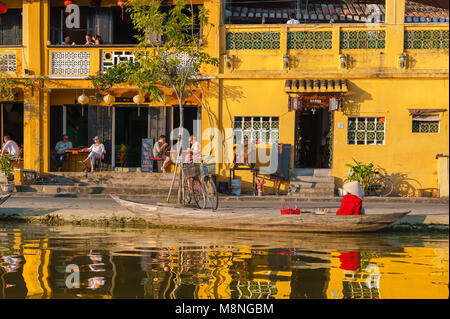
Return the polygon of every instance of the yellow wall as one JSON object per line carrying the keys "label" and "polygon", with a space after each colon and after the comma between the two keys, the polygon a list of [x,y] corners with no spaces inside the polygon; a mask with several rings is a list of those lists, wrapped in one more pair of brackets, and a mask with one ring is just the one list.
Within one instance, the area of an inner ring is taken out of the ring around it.
{"label": "yellow wall", "polygon": [[[404,30],[443,30],[448,32],[448,24],[403,24],[404,1],[386,0],[386,23],[378,26],[335,24],[289,26],[285,25],[220,25],[220,0],[205,1],[213,25],[209,31],[206,47],[207,52],[221,61],[220,67],[206,67],[201,74],[213,77],[203,84],[207,93],[206,104],[213,118],[213,126],[222,130],[233,127],[233,116],[280,116],[280,143],[294,144],[294,112],[288,112],[288,97],[284,90],[284,82],[288,79],[348,79],[349,91],[345,99],[345,106],[356,110],[359,116],[376,116],[383,113],[386,118],[386,143],[382,146],[363,146],[347,145],[347,117],[341,112],[336,112],[332,175],[337,176],[337,187],[348,171],[345,165],[353,157],[363,162],[373,161],[404,182],[403,186],[412,186],[402,193],[422,194],[418,189],[435,189],[431,194],[436,195],[438,186],[436,153],[448,154],[448,111],[442,113],[440,134],[411,134],[411,120],[406,108],[448,108],[448,82],[449,50],[404,50]],[[26,92],[24,98],[24,146],[25,152],[24,169],[49,170],[50,140],[49,106],[73,100],[77,93],[92,86],[82,75],[67,80],[62,77],[52,78],[50,84],[51,92]],[[18,66],[17,76],[21,76],[25,68],[30,70],[30,75],[48,75],[51,70],[51,53],[58,51],[90,51],[90,73],[94,74],[100,70],[101,53],[108,47],[72,48],[46,47],[49,36],[49,6],[63,6],[59,1],[42,0],[23,3],[23,48],[0,48],[0,53],[16,51]],[[226,50],[226,32],[280,32],[280,48],[275,50]],[[385,49],[349,50],[340,50],[340,31],[364,31],[385,31]],[[332,33],[332,48],[324,50],[289,50],[287,44],[287,31],[327,31]],[[229,176],[228,165],[219,165],[219,172],[221,180]],[[341,68],[340,54],[346,54],[350,62],[348,68]],[[240,172],[245,188],[249,187],[251,180],[250,174]],[[407,57],[407,67],[402,69],[399,65],[399,57],[403,52]],[[205,130],[210,124],[207,112],[203,112],[202,126]],[[19,1],[5,1],[11,8],[19,6]],[[290,58],[288,67],[283,66],[283,58],[286,54]],[[102,1],[103,6],[116,5],[115,1]],[[231,59],[231,69],[226,66],[226,55]],[[232,143],[229,139],[221,142],[220,148],[225,149],[225,143]],[[208,144],[209,135],[202,138],[203,145]],[[345,124],[343,129],[336,129],[337,122]],[[264,185],[270,193],[271,182]],[[288,186],[285,182],[281,190],[286,191]],[[215,156],[225,159],[223,153]],[[79,5],[88,4],[84,0]]]}
{"label": "yellow wall", "polygon": [[[371,162],[385,169],[400,193],[417,194],[419,189],[432,188],[438,188],[436,154],[448,154],[449,150],[448,134],[449,128],[448,111],[440,113],[441,117],[439,133],[412,133],[412,120],[408,108],[439,108],[448,109],[448,79],[396,79],[365,79],[350,81],[349,90],[358,94],[350,93],[345,100],[344,112],[336,112],[334,131],[335,137],[333,165],[333,175],[340,178],[345,178],[348,174],[348,168],[344,164],[352,162],[352,158],[367,163]],[[348,116],[377,117],[385,117],[385,145],[347,145]],[[338,122],[343,123],[344,129],[338,129]]]}

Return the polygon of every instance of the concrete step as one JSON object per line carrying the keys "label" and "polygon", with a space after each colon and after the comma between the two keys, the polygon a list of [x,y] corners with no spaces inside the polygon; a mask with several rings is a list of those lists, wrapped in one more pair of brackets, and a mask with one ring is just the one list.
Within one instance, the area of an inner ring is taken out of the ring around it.
{"label": "concrete step", "polygon": [[293,197],[333,197],[334,195],[334,189],[320,188],[303,188],[298,190],[294,189],[290,189],[288,195],[288,196]]}
{"label": "concrete step", "polygon": [[85,173],[64,173],[60,174],[53,174],[49,175],[44,184],[72,185],[77,183],[90,184],[134,184],[143,185],[151,183],[160,183],[171,182],[173,174],[148,173],[150,174],[142,173],[134,174],[130,173],[124,174],[119,172],[117,175],[101,174],[102,173],[89,174],[87,177]]}
{"label": "concrete step", "polygon": [[63,193],[84,194],[105,194],[128,195],[164,194],[167,194],[170,184],[159,186],[161,185],[134,185],[130,186],[103,184],[96,185],[36,185],[16,186],[16,191],[21,192],[57,194]]}
{"label": "concrete step", "polygon": [[305,182],[291,181],[290,184],[290,189],[329,189],[334,191],[335,187],[334,181],[332,182]]}
{"label": "concrete step", "polygon": [[291,182],[300,182],[319,183],[333,183],[335,182],[335,178],[332,176],[295,176],[291,178]]}
{"label": "concrete step", "polygon": [[305,168],[295,168],[297,169],[293,169],[291,176],[295,176],[293,177],[300,176],[331,176],[331,169],[323,169]]}

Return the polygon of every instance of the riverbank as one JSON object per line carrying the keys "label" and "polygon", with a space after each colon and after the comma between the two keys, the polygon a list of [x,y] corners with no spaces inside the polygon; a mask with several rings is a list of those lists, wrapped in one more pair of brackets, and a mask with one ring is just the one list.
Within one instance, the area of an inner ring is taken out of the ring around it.
{"label": "riverbank", "polygon": [[[65,224],[111,226],[111,225],[152,227],[147,222],[139,218],[134,214],[118,205],[111,198],[35,197],[26,197],[14,195],[0,207],[0,221],[7,222],[18,222],[35,223],[49,225],[61,225]],[[368,213],[388,213],[394,210],[411,210],[410,214],[391,226],[389,230],[406,231],[448,231],[449,223],[449,208],[447,204],[436,201],[418,202],[414,199],[404,199],[393,201],[381,201],[377,199],[368,198],[363,201]],[[282,208],[283,203],[295,204],[304,211],[313,211],[318,208],[327,209],[332,213],[339,208],[340,198],[330,198],[319,201],[292,201],[287,198],[255,201],[253,197],[247,200],[242,199],[236,200],[227,199],[221,201],[218,213],[223,212],[256,212],[262,209],[277,212]],[[161,201],[160,197],[150,198],[134,200],[149,204],[154,204]]]}

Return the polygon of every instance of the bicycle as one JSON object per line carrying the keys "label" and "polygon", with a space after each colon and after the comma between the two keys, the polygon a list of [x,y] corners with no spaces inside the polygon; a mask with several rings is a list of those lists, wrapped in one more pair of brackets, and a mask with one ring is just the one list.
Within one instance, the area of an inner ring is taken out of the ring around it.
{"label": "bicycle", "polygon": [[183,204],[185,205],[190,204],[193,199],[197,207],[201,209],[205,208],[206,204],[206,199],[202,184],[199,179],[200,171],[199,166],[191,163],[182,163],[183,177]]}
{"label": "bicycle", "polygon": [[389,178],[385,176],[380,172],[378,171],[374,171],[373,173],[372,182],[368,187],[367,191],[371,191],[375,193],[377,196],[382,197],[388,196],[392,193],[394,186],[394,185],[393,181]]}
{"label": "bicycle", "polygon": [[[215,167],[216,163],[183,163],[183,174],[186,178],[184,184],[184,193],[185,203],[189,203],[192,195],[199,209],[204,209],[209,205],[214,212],[218,207],[218,194],[213,176],[215,173]],[[201,161],[208,161],[214,157],[209,156],[205,159]]]}

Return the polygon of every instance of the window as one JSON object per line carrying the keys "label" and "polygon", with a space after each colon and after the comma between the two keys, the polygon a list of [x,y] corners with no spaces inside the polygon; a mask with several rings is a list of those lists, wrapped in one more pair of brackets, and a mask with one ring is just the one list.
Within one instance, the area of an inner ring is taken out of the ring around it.
{"label": "window", "polygon": [[244,144],[245,141],[252,142],[259,144],[265,144],[278,143],[279,139],[279,117],[234,117],[234,140],[235,144]]}
{"label": "window", "polygon": [[385,139],[385,117],[350,117],[348,120],[348,144],[369,145],[384,145]]}
{"label": "window", "polygon": [[22,9],[8,9],[7,13],[1,16],[0,27],[0,45],[22,45]]}
{"label": "window", "polygon": [[427,115],[413,115],[412,122],[412,132],[415,133],[438,133],[439,131],[439,122],[440,118],[439,115],[431,114]]}

